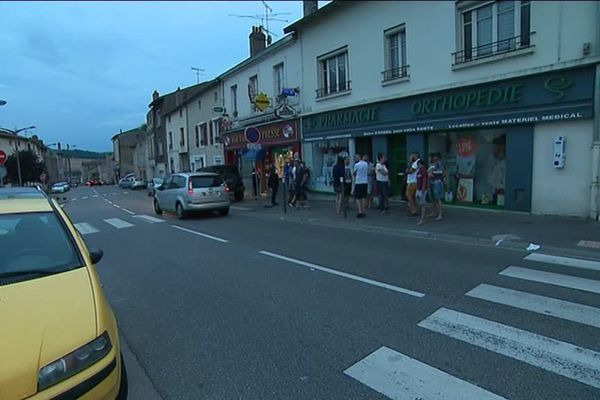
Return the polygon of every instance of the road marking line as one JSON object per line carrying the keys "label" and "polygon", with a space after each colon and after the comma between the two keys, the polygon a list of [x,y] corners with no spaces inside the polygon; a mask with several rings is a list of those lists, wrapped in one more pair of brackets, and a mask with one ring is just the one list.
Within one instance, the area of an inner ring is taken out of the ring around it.
{"label": "road marking line", "polygon": [[514,266],[510,266],[499,273],[500,275],[537,282],[574,289],[600,294],[600,281],[589,279],[554,273],[523,268]]}
{"label": "road marking line", "polygon": [[600,308],[593,307],[576,303],[561,300],[514,290],[485,284],[481,284],[465,294],[472,297],[525,310],[587,325],[600,328]]}
{"label": "road marking line", "polygon": [[180,230],[186,232],[199,236],[209,239],[217,241],[223,243],[228,243],[228,240],[220,238],[210,235],[192,230],[179,226],[175,225],[171,225],[172,227]]}
{"label": "road marking line", "polygon": [[108,219],[104,219],[105,222],[119,229],[128,228],[134,226],[134,225],[118,218],[112,218]]}
{"label": "road marking line", "polygon": [[368,386],[378,392],[394,400],[424,399],[431,400],[503,400],[504,398],[410,357],[383,346],[344,371],[345,374]]}
{"label": "road marking line", "polygon": [[528,261],[533,261],[553,264],[577,268],[587,269],[591,270],[600,271],[600,262],[557,256],[542,254],[532,253],[527,256],[524,259]]}
{"label": "road marking line", "polygon": [[122,193],[126,195],[130,193],[126,191],[124,191],[124,192]]}
{"label": "road marking line", "polygon": [[76,198],[72,198],[71,201],[75,201],[78,199]]}
{"label": "road marking line", "polygon": [[418,326],[526,363],[600,389],[600,353],[551,338],[513,327],[444,308],[440,308],[426,319],[420,322]]}
{"label": "road marking line", "polygon": [[84,196],[83,195],[82,200],[85,200],[89,198],[88,196]]}
{"label": "road marking line", "polygon": [[120,207],[122,211],[126,212],[131,215],[135,215],[135,212],[129,210],[124,208]]}
{"label": "road marking line", "polygon": [[592,248],[596,249],[600,249],[600,241],[584,240],[580,240],[577,245],[577,246],[584,247]]}
{"label": "road marking line", "polygon": [[424,297],[426,294],[403,288],[389,284],[380,282],[359,276],[347,273],[321,266],[307,262],[280,255],[266,251],[259,251],[260,254],[286,261],[299,265],[346,278],[390,290],[416,297]]}
{"label": "road marking line", "polygon": [[80,234],[85,235],[98,232],[100,231],[88,223],[82,222],[78,223],[74,224],[74,225],[79,232]]}
{"label": "road marking line", "polygon": [[151,223],[158,223],[165,222],[165,220],[164,219],[156,218],[151,216],[145,215],[135,215],[134,218],[138,218]]}
{"label": "road marking line", "polygon": [[98,198],[99,197],[96,193],[96,195],[91,196],[94,198]]}
{"label": "road marking line", "polygon": [[230,206],[230,209],[241,211],[251,211],[252,209],[252,208],[236,206]]}

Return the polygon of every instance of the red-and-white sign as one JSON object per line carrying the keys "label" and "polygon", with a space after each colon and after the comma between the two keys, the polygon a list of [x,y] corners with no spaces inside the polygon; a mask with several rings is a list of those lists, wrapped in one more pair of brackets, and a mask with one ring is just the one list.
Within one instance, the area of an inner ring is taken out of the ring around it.
{"label": "red-and-white sign", "polygon": [[7,156],[5,152],[1,150],[0,151],[0,165],[2,165],[6,162],[7,158]]}

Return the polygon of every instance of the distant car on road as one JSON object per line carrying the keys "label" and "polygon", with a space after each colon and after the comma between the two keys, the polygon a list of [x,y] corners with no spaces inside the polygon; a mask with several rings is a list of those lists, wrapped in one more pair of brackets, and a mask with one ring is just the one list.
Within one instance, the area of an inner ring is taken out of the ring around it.
{"label": "distant car on road", "polygon": [[0,188],[0,285],[0,314],[2,318],[2,338],[0,345],[2,364],[0,375],[3,399],[127,399],[127,376],[122,356],[116,318],[106,299],[94,265],[99,262],[103,254],[101,250],[88,248],[68,216],[55,200],[50,199],[34,188]]}
{"label": "distant car on road", "polygon": [[123,189],[130,188],[132,187],[135,177],[126,177],[121,179],[120,178],[118,186]]}
{"label": "distant car on road", "polygon": [[139,178],[135,178],[131,186],[131,190],[139,190],[146,189],[147,187],[147,182],[143,179]]}
{"label": "distant car on road", "polygon": [[108,179],[104,181],[104,184],[107,185],[114,185],[115,183],[116,182],[112,179]]}
{"label": "distant car on road", "polygon": [[66,182],[56,182],[58,183],[54,183],[51,187],[51,193],[64,193],[69,191],[70,189],[70,185]]}
{"label": "distant car on road", "polygon": [[244,198],[244,193],[245,189],[242,178],[236,165],[214,165],[197,169],[197,172],[211,172],[219,174],[226,184],[226,191],[237,201],[242,201]]}
{"label": "distant car on road", "polygon": [[156,188],[160,186],[164,181],[164,179],[160,178],[154,178],[148,183],[147,188],[148,194],[149,196],[153,196],[155,194],[156,190]]}
{"label": "distant car on road", "polygon": [[175,212],[178,218],[182,219],[192,212],[211,211],[217,211],[222,215],[228,215],[230,207],[230,202],[228,194],[225,189],[225,184],[221,176],[215,173],[179,173],[172,175],[165,180],[161,186],[157,188],[154,198],[154,209],[155,213],[160,215],[164,211],[171,211]]}

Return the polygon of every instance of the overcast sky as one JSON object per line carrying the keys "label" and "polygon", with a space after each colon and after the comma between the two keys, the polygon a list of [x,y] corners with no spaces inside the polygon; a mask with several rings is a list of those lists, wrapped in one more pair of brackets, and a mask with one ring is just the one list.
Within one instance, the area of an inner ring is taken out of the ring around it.
{"label": "overcast sky", "polygon": [[[199,1],[195,2],[0,2],[0,99],[8,102],[0,108],[0,126],[12,129],[35,125],[35,132],[47,143],[59,142],[94,151],[109,151],[112,147],[110,138],[121,129],[126,130],[143,124],[152,92],[156,89],[162,94],[193,84],[197,81],[191,66],[205,69],[200,80],[211,79],[249,56],[248,36],[252,25],[260,22],[247,18],[235,18],[228,14],[252,15],[265,14],[261,1]],[[302,16],[302,1],[268,1],[274,13],[290,13],[273,17],[290,22],[271,21],[270,29],[281,36],[283,28]]]}

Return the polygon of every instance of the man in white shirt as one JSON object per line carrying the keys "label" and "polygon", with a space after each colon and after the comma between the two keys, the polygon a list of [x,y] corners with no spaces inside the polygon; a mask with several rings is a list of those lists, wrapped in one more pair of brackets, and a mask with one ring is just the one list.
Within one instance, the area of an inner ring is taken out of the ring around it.
{"label": "man in white shirt", "polygon": [[418,162],[420,159],[419,153],[412,153],[409,158],[407,170],[407,182],[406,195],[409,209],[411,216],[417,216],[416,190],[417,192],[417,180]]}
{"label": "man in white shirt", "polygon": [[357,214],[357,218],[363,218],[367,215],[365,213],[366,205],[366,201],[368,185],[368,178],[369,166],[368,164],[358,153],[355,157],[356,162],[354,166],[353,174],[355,178],[355,186],[354,193],[356,200],[358,212]]}
{"label": "man in white shirt", "polygon": [[390,183],[389,176],[389,172],[385,164],[386,159],[384,154],[380,153],[378,157],[378,162],[375,168],[377,189],[378,191],[379,205],[379,209],[381,214],[386,214],[389,208],[388,197],[388,190]]}

